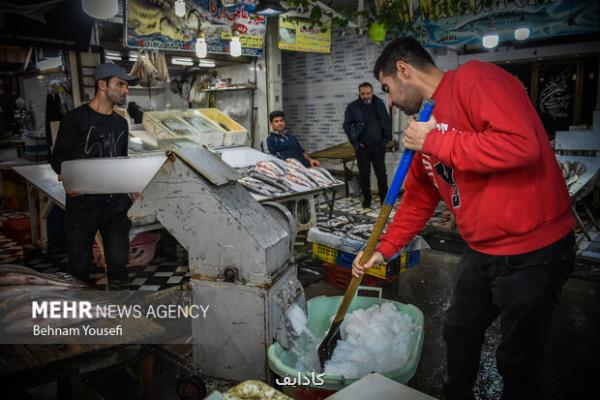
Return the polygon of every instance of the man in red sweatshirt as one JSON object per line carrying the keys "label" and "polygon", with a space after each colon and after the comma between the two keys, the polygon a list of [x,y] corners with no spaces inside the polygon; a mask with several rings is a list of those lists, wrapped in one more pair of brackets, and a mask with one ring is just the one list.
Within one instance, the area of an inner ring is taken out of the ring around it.
{"label": "man in red sweatshirt", "polygon": [[395,215],[372,258],[364,265],[360,265],[360,253],[354,261],[353,272],[357,277],[367,269],[392,257],[421,230],[434,211],[441,198],[456,217],[457,227],[468,246],[460,261],[443,327],[443,335],[447,349],[447,371],[444,388],[445,399],[471,399],[473,386],[478,372],[481,347],[486,329],[496,318],[500,318],[502,339],[497,351],[497,365],[504,382],[503,399],[544,399],[544,372],[546,345],[554,306],[574,264],[574,223],[567,188],[543,126],[523,87],[517,79],[495,65],[473,60],[448,73],[438,69],[429,55],[414,38],[406,37],[394,40],[386,46],[376,63],[374,73],[393,104],[408,115],[417,113],[423,100],[431,97],[436,103],[432,118],[427,122],[409,121],[404,138],[404,145],[416,152],[405,183],[405,192]]}

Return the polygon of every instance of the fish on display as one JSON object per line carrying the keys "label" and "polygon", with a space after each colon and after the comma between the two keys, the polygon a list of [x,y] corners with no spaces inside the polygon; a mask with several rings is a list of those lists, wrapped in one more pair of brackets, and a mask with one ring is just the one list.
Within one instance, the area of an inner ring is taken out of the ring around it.
{"label": "fish on display", "polygon": [[256,179],[261,181],[284,192],[293,191],[286,183],[285,181],[278,178],[273,178],[263,174],[254,172],[249,175],[249,176]]}
{"label": "fish on display", "polygon": [[285,175],[286,171],[285,169],[276,163],[272,161],[258,161],[257,160],[256,165],[257,168],[266,169],[271,171],[275,174],[279,176],[281,176]]}
{"label": "fish on display", "polygon": [[327,187],[338,182],[328,171],[323,168],[319,167],[307,168],[301,163],[295,159],[287,158],[285,162],[288,172],[291,170],[303,176],[308,180],[321,187]]}
{"label": "fish on display", "polygon": [[271,197],[275,195],[279,195],[284,193],[284,192],[257,179],[256,179],[249,176],[238,179],[238,182],[251,191],[255,193],[269,197]]}
{"label": "fish on display", "polygon": [[269,168],[261,167],[257,167],[252,171],[266,176],[267,176],[273,179],[278,179],[286,176],[284,175],[286,174],[280,175],[279,175],[276,171]]}
{"label": "fish on display", "polygon": [[310,181],[306,176],[297,172],[293,170],[289,170],[287,173],[286,178],[287,179],[296,184],[303,186],[307,188],[315,188],[319,187],[315,183]]}
{"label": "fish on display", "polygon": [[70,280],[63,279],[51,274],[42,273],[27,267],[15,265],[2,264],[0,267],[0,286],[9,285],[47,285],[74,287],[85,287],[85,284],[74,279]]}
{"label": "fish on display", "polygon": [[296,159],[292,158],[287,158],[285,161],[285,162],[289,168],[290,167],[301,169],[305,169],[306,168],[301,162]]}
{"label": "fish on display", "polygon": [[62,286],[50,285],[46,286],[42,285],[29,285],[25,286],[0,286],[0,312],[15,306],[26,301],[32,301],[45,296],[50,296],[59,295],[63,292],[72,288],[67,286]]}
{"label": "fish on display", "polygon": [[339,181],[331,175],[331,173],[326,169],[322,167],[314,167],[310,169],[313,171],[315,171],[323,175],[329,182],[334,183],[338,183]]}
{"label": "fish on display", "polygon": [[315,189],[321,187],[328,187],[335,183],[339,183],[329,172],[322,168],[316,168],[310,169],[305,167],[297,160],[293,159],[281,160],[263,160],[257,161],[254,167],[238,168],[237,170],[243,177],[237,181],[252,192],[269,197],[280,196],[280,195],[306,191],[310,189]]}

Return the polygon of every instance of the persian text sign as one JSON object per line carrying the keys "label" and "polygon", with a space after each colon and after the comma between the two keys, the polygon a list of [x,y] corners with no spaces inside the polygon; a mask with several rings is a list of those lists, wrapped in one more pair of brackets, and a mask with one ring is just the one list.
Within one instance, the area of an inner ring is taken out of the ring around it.
{"label": "persian text sign", "polygon": [[318,26],[311,27],[310,22],[304,18],[284,17],[279,16],[279,31],[278,48],[282,50],[287,50],[303,52],[330,53],[332,37],[331,28],[331,20],[324,24],[324,27]]}

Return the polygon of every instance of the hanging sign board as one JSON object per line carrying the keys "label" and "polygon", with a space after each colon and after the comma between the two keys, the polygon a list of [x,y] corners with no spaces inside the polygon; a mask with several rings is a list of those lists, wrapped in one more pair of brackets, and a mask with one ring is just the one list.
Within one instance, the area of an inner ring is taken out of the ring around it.
{"label": "hanging sign board", "polygon": [[170,2],[149,2],[145,0],[125,0],[124,33],[124,42],[126,47],[135,48],[193,51],[200,26],[204,34],[209,53],[229,53],[229,40],[232,28],[240,33],[240,41],[242,45],[242,55],[249,56],[262,56],[267,19],[254,13],[258,0],[244,0],[232,5],[224,6],[221,0],[186,0],[186,14],[181,17],[176,16]]}
{"label": "hanging sign board", "polygon": [[279,21],[278,48],[281,50],[286,50],[302,52],[331,53],[332,33],[332,25],[331,20],[325,22],[323,26],[311,26],[309,19],[298,17],[279,16]]}
{"label": "hanging sign board", "polygon": [[408,33],[414,36],[424,45],[428,47],[458,46],[476,44],[481,44],[482,38],[489,29],[499,33],[499,42],[515,41],[514,31],[517,27],[529,27],[531,39],[545,39],[553,37],[599,32],[598,19],[599,8],[597,0],[574,0],[497,1],[474,0],[470,1],[442,0],[420,0],[416,2],[409,0],[394,0],[398,10],[402,10],[398,16],[401,23],[405,26]]}

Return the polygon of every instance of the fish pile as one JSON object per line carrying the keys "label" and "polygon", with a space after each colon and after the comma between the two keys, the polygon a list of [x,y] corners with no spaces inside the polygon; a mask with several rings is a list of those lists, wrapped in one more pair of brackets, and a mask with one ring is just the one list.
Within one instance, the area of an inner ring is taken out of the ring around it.
{"label": "fish pile", "polygon": [[34,324],[47,324],[51,323],[53,327],[64,327],[83,322],[79,319],[32,319],[32,301],[61,300],[73,300],[78,299],[74,293],[87,286],[66,274],[46,274],[24,266],[1,264],[0,269],[0,320],[2,328],[7,334],[16,334],[31,333]]}
{"label": "fish pile", "polygon": [[374,223],[368,223],[352,216],[342,215],[318,224],[318,228],[322,231],[331,233],[337,236],[350,238],[356,240],[363,241],[367,241],[369,238],[373,228]]}
{"label": "fish pile", "polygon": [[579,161],[570,162],[572,161],[561,162],[559,161],[560,168],[568,188],[569,187],[578,181],[580,176],[581,176],[588,170],[585,164]]}
{"label": "fish pile", "polygon": [[258,161],[255,167],[239,169],[237,170],[244,176],[237,181],[250,191],[262,195],[269,197],[274,197],[286,194],[305,191],[318,188],[323,188],[331,186],[340,182],[331,175],[326,169],[318,167],[311,168],[307,168],[298,161],[294,159],[288,159],[284,161]]}

